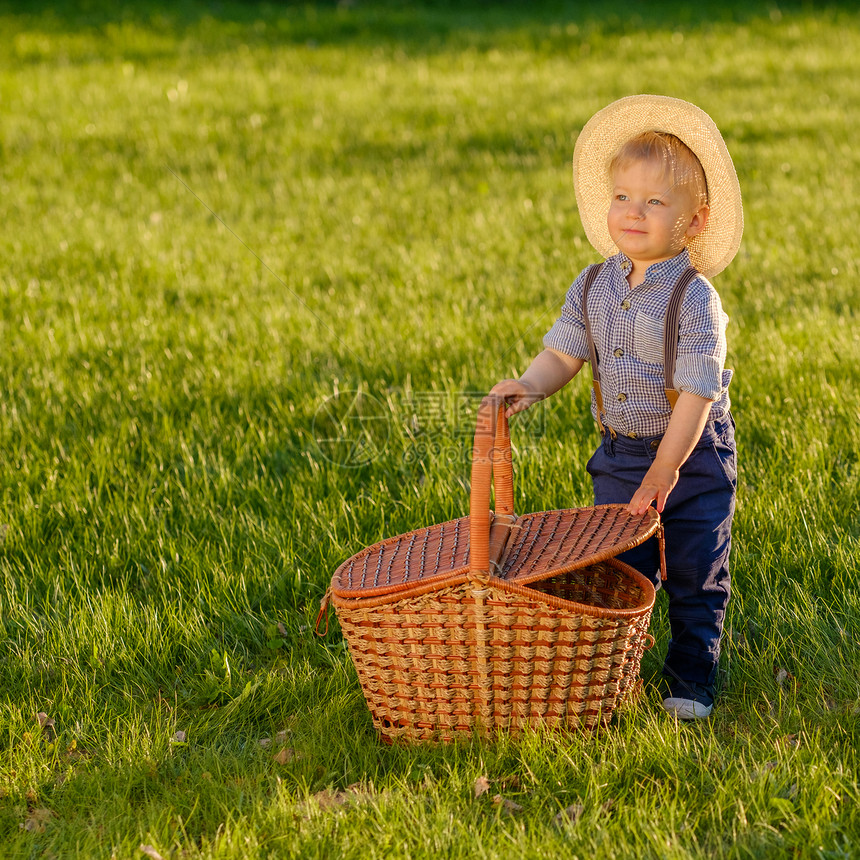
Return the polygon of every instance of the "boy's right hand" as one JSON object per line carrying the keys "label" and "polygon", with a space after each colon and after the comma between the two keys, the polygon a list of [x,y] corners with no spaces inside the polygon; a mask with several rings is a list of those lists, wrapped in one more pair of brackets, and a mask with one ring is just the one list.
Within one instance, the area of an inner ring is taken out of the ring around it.
{"label": "boy's right hand", "polygon": [[489,395],[503,398],[508,405],[505,413],[508,418],[517,413],[525,410],[535,403],[543,399],[545,395],[535,390],[530,384],[513,379],[507,379],[499,382],[490,390]]}

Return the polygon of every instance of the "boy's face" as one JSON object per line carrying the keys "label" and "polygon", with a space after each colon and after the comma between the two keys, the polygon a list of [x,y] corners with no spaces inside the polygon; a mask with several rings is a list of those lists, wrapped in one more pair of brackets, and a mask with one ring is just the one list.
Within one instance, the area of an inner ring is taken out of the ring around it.
{"label": "boy's face", "polygon": [[698,206],[690,189],[674,184],[661,163],[643,160],[633,162],[616,170],[613,180],[613,193],[607,219],[609,233],[618,248],[631,260],[635,269],[674,257],[685,247],[688,240],[703,230],[707,220],[708,206]]}

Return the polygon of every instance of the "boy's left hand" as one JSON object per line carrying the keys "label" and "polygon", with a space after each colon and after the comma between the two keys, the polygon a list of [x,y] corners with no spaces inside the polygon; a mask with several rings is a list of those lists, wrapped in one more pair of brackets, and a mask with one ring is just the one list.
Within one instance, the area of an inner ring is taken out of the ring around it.
{"label": "boy's left hand", "polygon": [[628,512],[634,515],[642,515],[656,498],[656,510],[662,514],[668,497],[678,481],[679,470],[664,466],[655,461],[649,469],[627,507]]}
{"label": "boy's left hand", "polygon": [[682,391],[674,409],[666,432],[659,445],[655,458],[627,507],[628,512],[635,515],[643,515],[654,499],[658,513],[662,514],[668,497],[678,482],[680,469],[701,437],[712,401],[686,391]]}

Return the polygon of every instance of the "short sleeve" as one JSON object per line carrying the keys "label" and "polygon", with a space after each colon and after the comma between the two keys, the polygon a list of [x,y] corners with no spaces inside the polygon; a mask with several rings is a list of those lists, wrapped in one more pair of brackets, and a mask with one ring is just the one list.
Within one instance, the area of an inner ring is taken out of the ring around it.
{"label": "short sleeve", "polygon": [[678,391],[686,391],[713,401],[718,400],[722,394],[724,378],[723,373],[726,356],[726,330],[728,319],[722,308],[719,296],[711,284],[704,277],[699,277],[689,287],[681,308],[679,324],[679,345],[673,385]]}
{"label": "short sleeve", "polygon": [[544,347],[553,349],[579,359],[588,360],[588,352],[584,321],[582,311],[582,298],[585,277],[583,271],[576,279],[568,291],[560,315],[543,339]]}

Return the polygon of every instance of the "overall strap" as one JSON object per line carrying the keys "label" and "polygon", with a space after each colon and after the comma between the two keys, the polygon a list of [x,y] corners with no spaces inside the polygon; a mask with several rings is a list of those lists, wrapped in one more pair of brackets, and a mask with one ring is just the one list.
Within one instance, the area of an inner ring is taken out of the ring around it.
{"label": "overall strap", "polygon": [[[592,264],[586,271],[583,287],[582,308],[587,344],[593,379],[593,386],[597,411],[597,422],[602,435],[606,432],[601,416],[605,413],[599,378],[598,356],[593,336],[587,308],[588,294],[603,264]],[[610,430],[614,438],[615,432],[610,426]]]}
{"label": "overall strap", "polygon": [[681,306],[687,289],[692,282],[699,274],[695,268],[689,267],[682,274],[674,287],[668,303],[665,320],[664,329],[663,351],[664,357],[664,389],[671,408],[674,409],[680,394],[674,387],[674,375],[677,355],[679,336],[679,320]]}

